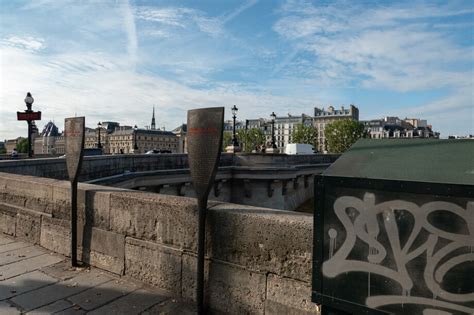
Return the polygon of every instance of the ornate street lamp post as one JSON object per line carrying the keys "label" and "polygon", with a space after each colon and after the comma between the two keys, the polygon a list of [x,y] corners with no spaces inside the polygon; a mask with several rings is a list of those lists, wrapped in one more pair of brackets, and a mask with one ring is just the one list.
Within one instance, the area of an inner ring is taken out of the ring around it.
{"label": "ornate street lamp post", "polygon": [[271,145],[272,149],[277,149],[277,147],[275,141],[275,136],[274,127],[275,123],[276,115],[273,111],[271,115],[270,114],[272,128],[271,129]]}
{"label": "ornate street lamp post", "polygon": [[97,148],[101,149],[102,147],[100,135],[101,135],[101,129],[102,125],[100,121],[97,125],[98,127],[98,141]]}
{"label": "ornate street lamp post", "polygon": [[239,147],[239,144],[236,135],[236,115],[238,111],[238,109],[235,104],[231,109],[232,110],[233,120],[233,134],[232,143],[234,147]]}
{"label": "ornate street lamp post", "polygon": [[32,105],[34,101],[34,100],[30,92],[28,92],[26,97],[24,101],[25,101],[27,108],[28,109],[23,112],[17,112],[17,119],[20,120],[26,120],[28,124],[28,157],[32,157],[31,141],[33,128],[33,121],[36,120],[41,120],[41,111],[35,112],[32,109]]}
{"label": "ornate street lamp post", "polygon": [[[28,157],[32,157],[31,143],[32,131],[32,120],[27,120],[28,128]],[[34,100],[30,92],[28,92],[26,97],[24,101],[25,101],[27,108],[27,109],[25,112],[29,113],[33,112],[32,109],[32,105],[34,101]]]}
{"label": "ornate street lamp post", "polygon": [[138,149],[137,140],[137,132],[138,128],[136,124],[134,127],[134,153],[137,153]]}

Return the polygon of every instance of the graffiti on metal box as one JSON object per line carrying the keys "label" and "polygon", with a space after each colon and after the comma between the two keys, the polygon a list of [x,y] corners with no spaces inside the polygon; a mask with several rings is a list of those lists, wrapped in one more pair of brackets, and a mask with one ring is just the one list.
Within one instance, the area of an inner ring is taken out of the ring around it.
{"label": "graffiti on metal box", "polygon": [[397,199],[384,200],[376,204],[376,194],[365,192],[363,199],[353,196],[342,196],[336,199],[333,205],[332,220],[325,229],[326,241],[322,272],[325,278],[336,279],[353,276],[366,277],[366,286],[362,295],[367,307],[372,308],[389,310],[396,313],[403,313],[403,307],[411,307],[423,314],[474,314],[474,201],[456,203],[443,200],[428,200],[424,203]]}

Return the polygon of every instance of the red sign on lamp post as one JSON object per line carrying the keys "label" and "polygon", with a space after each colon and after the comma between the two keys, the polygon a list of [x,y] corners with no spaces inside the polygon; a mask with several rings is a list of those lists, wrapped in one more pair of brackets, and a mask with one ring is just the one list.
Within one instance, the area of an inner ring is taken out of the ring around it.
{"label": "red sign on lamp post", "polygon": [[37,120],[41,120],[41,111],[37,111],[39,112],[17,112],[17,120],[24,121],[30,121]]}

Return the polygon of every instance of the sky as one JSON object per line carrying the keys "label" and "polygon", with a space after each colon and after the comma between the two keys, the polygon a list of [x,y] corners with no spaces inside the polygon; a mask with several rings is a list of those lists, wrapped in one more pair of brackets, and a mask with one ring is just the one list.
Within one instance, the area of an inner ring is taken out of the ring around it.
{"label": "sky", "polygon": [[35,99],[33,110],[42,110],[42,120],[36,123],[40,130],[51,119],[62,131],[65,117],[85,116],[87,127],[95,127],[99,121],[116,121],[123,125],[137,125],[142,128],[151,124],[151,113],[155,106],[157,126],[171,130],[185,122],[188,109],[219,106],[225,107],[226,118],[230,119],[232,105],[238,106],[238,120],[269,116],[274,111],[278,116],[314,114],[313,108],[354,104],[359,108],[361,120],[394,116],[426,119],[441,136],[474,134],[474,6],[472,1],[388,1],[210,0],[190,1],[90,0],[75,1],[61,0],[2,1],[0,5],[0,140],[27,135],[26,122],[16,120],[16,111],[26,110],[24,99],[29,90]]}

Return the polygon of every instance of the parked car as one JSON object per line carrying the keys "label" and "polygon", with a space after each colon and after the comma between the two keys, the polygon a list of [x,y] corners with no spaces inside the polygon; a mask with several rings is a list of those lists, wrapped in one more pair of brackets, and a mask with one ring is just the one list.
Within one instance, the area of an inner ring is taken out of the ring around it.
{"label": "parked car", "polygon": [[146,154],[160,154],[161,153],[160,150],[158,150],[152,149],[154,150],[150,150],[145,153]]}
{"label": "parked car", "polygon": [[146,154],[157,154],[172,153],[170,150],[162,150],[152,149],[154,150],[150,150],[145,153]]}

